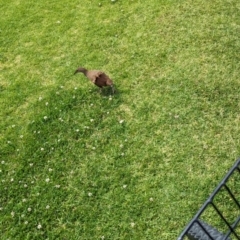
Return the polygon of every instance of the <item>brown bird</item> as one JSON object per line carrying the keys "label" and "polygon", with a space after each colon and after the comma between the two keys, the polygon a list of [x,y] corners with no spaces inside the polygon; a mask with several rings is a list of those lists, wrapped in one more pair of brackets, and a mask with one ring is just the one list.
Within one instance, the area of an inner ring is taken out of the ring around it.
{"label": "brown bird", "polygon": [[75,71],[74,75],[75,74],[79,72],[82,72],[89,80],[101,89],[103,88],[101,87],[110,86],[112,89],[112,93],[114,94],[115,91],[112,80],[103,72],[99,70],[88,70],[82,67],[80,67]]}

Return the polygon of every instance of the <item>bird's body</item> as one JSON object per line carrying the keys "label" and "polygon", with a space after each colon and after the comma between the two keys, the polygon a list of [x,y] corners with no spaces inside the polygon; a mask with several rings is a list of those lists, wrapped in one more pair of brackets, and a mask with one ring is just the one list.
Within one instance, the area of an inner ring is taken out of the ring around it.
{"label": "bird's body", "polygon": [[82,72],[89,80],[101,89],[103,88],[101,87],[110,86],[112,89],[112,93],[114,93],[114,88],[112,80],[103,72],[99,70],[88,70],[82,67],[80,67],[75,71],[74,75],[75,74],[79,72]]}

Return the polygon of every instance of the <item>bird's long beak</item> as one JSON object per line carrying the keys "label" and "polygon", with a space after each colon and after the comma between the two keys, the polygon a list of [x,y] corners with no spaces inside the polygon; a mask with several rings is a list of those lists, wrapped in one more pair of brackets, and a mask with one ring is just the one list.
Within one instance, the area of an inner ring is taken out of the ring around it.
{"label": "bird's long beak", "polygon": [[75,74],[79,72],[78,69],[73,73]]}

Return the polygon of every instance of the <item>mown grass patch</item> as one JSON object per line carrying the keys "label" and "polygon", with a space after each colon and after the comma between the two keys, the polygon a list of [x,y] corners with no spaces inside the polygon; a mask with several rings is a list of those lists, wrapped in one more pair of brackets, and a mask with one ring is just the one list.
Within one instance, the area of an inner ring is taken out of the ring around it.
{"label": "mown grass patch", "polygon": [[[38,1],[1,3],[2,13],[0,32],[0,88],[1,168],[0,227],[2,239],[172,239],[176,237],[239,155],[239,45],[239,3],[235,1],[155,1],[81,1],[68,2],[63,0],[49,3]],[[112,97],[107,88],[102,95],[81,75],[72,75],[79,65],[92,69],[105,70],[116,83],[117,93]]]}

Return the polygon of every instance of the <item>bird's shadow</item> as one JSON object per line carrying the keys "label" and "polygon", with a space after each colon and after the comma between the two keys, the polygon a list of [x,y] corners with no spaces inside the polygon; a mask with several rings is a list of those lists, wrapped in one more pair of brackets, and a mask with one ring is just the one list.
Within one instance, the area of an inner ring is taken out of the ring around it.
{"label": "bird's shadow", "polygon": [[118,96],[119,98],[120,93],[118,89],[117,90],[116,86],[114,86],[114,93],[111,87],[103,87],[102,89],[98,90],[100,89],[95,90],[98,91],[100,95],[107,97],[110,96]]}

